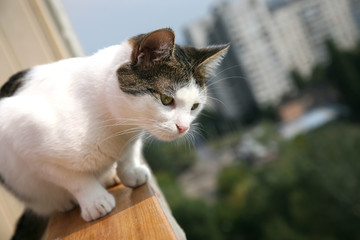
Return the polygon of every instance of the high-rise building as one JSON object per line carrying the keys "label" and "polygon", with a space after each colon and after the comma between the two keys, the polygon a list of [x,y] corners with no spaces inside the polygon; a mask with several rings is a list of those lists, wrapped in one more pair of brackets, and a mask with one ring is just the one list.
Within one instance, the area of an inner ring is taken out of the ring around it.
{"label": "high-rise building", "polygon": [[360,0],[350,0],[350,6],[353,16],[355,20],[355,21],[357,27],[359,33],[360,31]]}
{"label": "high-rise building", "polygon": [[327,53],[325,44],[325,40],[332,39],[342,48],[350,48],[354,46],[358,40],[359,36],[351,11],[350,0],[345,0],[341,1],[335,0],[316,0],[312,1],[306,0],[297,0],[287,1],[283,4],[279,4],[280,0],[277,0],[277,4],[275,8],[270,0],[268,3],[271,10],[274,23],[285,45],[283,49],[285,59],[286,69],[296,69],[304,74],[309,74],[315,63],[324,63],[327,59]]}
{"label": "high-rise building", "polygon": [[308,75],[316,63],[324,63],[327,59],[325,43],[326,39],[333,39],[341,48],[351,48],[358,42],[359,34],[353,16],[357,16],[360,21],[360,10],[354,11],[353,6],[359,6],[359,0],[243,0],[239,1],[229,0],[224,0],[217,5],[211,15],[205,19],[189,26],[187,30],[189,41],[197,46],[218,43],[230,42],[232,51],[224,67],[234,67],[233,72],[222,70],[229,78],[233,74],[234,81],[226,81],[230,88],[224,87],[229,93],[225,94],[225,98],[233,98],[245,94],[245,98],[238,101],[244,104],[238,104],[237,100],[225,99],[226,103],[231,101],[239,112],[246,112],[243,108],[248,103],[254,102],[261,108],[271,105],[276,106],[285,95],[295,92],[288,72],[297,69],[301,74]]}

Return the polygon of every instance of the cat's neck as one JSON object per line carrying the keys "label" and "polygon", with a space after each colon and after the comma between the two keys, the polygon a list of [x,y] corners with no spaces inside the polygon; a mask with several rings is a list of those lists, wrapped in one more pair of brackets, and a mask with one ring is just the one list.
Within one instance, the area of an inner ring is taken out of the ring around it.
{"label": "cat's neck", "polygon": [[77,70],[87,76],[82,78],[83,82],[78,84],[77,89],[81,92],[84,97],[84,102],[95,110],[101,115],[108,115],[107,111],[111,105],[115,104],[115,100],[126,97],[120,89],[116,74],[116,70],[123,64],[130,61],[132,46],[126,41],[121,44],[108,47],[98,51],[98,52],[93,55],[86,58],[86,62],[81,69]]}
{"label": "cat's neck", "polygon": [[[121,43],[123,44],[108,47],[99,51],[92,56],[88,57],[86,67],[88,70],[86,71],[90,79],[93,93],[88,92],[86,95],[90,98],[85,100],[91,112],[90,114],[94,114],[94,118],[98,118],[99,122],[104,122],[108,126],[114,126],[112,131],[125,131],[129,128],[135,128],[133,124],[122,125],[118,122],[127,122],[127,119],[132,119],[137,118],[136,114],[133,110],[133,103],[130,99],[133,97],[121,91],[117,77],[116,72],[121,65],[130,61],[132,51],[132,47],[128,41]],[[117,116],[112,115],[113,111],[117,113]],[[87,91],[84,88],[83,91]],[[133,134],[127,134],[130,136]]]}
{"label": "cat's neck", "polygon": [[[116,70],[123,64],[129,62],[132,50],[131,46],[127,41],[117,45],[111,46],[101,50],[94,54],[83,59],[80,67],[76,70],[79,75],[84,77],[79,78],[78,82],[73,84],[78,92],[76,96],[82,96],[77,100],[81,101],[89,118],[89,125],[91,129],[101,129],[95,132],[94,139],[101,139],[100,144],[104,151],[110,152],[117,148],[112,149],[111,146],[116,146],[126,143],[129,139],[136,140],[135,136],[140,132],[129,131],[129,128],[133,128],[133,125],[126,124],[122,124],[122,118],[126,119],[133,118],[132,113],[128,110],[132,107],[127,100],[128,96],[124,93],[120,89],[116,74]],[[120,116],[113,116],[114,108]],[[110,150],[108,149],[110,145]]]}
{"label": "cat's neck", "polygon": [[129,61],[131,56],[132,48],[128,41],[126,41],[121,44],[108,47],[98,51],[98,52],[88,58],[89,60],[89,67],[91,67],[90,71],[96,76],[100,78],[108,79],[110,77],[114,77],[116,80],[116,70],[123,64]]}

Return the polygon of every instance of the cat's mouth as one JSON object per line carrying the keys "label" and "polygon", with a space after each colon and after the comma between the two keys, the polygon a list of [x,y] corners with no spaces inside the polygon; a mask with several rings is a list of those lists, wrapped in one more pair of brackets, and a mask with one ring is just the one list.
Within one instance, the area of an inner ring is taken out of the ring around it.
{"label": "cat's mouth", "polygon": [[179,138],[184,137],[182,136],[186,135],[187,131],[180,133],[177,131],[170,131],[172,132],[163,131],[157,132],[159,131],[150,131],[150,133],[158,139],[162,141],[172,141]]}
{"label": "cat's mouth", "polygon": [[185,133],[179,134],[178,133],[174,134],[161,133],[161,134],[154,135],[153,133],[153,135],[159,139],[159,140],[166,141],[172,141],[183,136],[184,134],[185,136]]}

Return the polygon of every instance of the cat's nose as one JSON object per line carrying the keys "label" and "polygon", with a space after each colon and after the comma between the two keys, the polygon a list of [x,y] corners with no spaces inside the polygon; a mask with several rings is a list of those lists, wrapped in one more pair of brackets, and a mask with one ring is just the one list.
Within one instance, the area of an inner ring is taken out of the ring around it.
{"label": "cat's nose", "polygon": [[180,134],[188,130],[188,127],[179,125],[176,124],[177,130],[178,128],[178,133]]}

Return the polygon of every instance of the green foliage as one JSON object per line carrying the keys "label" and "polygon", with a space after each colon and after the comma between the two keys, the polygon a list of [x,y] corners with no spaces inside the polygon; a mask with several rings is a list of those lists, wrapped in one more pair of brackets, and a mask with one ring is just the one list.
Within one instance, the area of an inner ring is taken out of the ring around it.
{"label": "green foliage", "polygon": [[340,50],[333,41],[328,41],[327,44],[328,49],[330,58],[330,63],[327,68],[327,76],[334,85],[342,93],[342,97],[345,103],[349,106],[355,111],[359,113],[360,111],[360,93],[360,55],[359,51],[353,51],[349,52]]}
{"label": "green foliage", "polygon": [[184,141],[180,141],[173,143],[159,143],[161,142],[154,143],[145,147],[144,152],[145,157],[154,172],[167,172],[175,176],[179,175],[182,172],[187,169],[195,162],[196,158],[196,154],[194,148]]}
{"label": "green foliage", "polygon": [[294,70],[293,69],[290,73],[290,76],[293,82],[295,87],[299,90],[303,90],[306,86],[307,79],[304,78],[298,71]]}
{"label": "green foliage", "polygon": [[278,117],[277,109],[274,107],[270,105],[269,105],[265,107],[264,107],[261,112],[261,117],[264,119],[266,119],[274,122],[279,120],[279,115]]}
{"label": "green foliage", "polygon": [[340,94],[341,99],[343,103],[350,107],[355,115],[360,115],[360,80],[360,46],[352,50],[342,50],[332,41],[330,40],[326,42],[329,59],[327,64],[315,66],[310,76],[303,76],[295,70],[290,73],[290,74],[295,86],[297,86],[298,90],[303,90],[319,83],[327,83],[333,86]]}
{"label": "green foliage", "polygon": [[168,173],[163,172],[159,172],[156,174],[156,178],[159,185],[166,198],[167,201],[172,209],[174,209],[181,205],[185,198],[186,198],[183,194],[180,187],[177,183],[175,178],[171,175]]}
{"label": "green foliage", "polygon": [[222,239],[220,231],[217,224],[214,212],[211,206],[207,205],[204,201],[191,199],[184,199],[183,203],[172,209],[174,214],[174,215],[179,223],[183,228],[186,233],[187,239],[192,240],[206,239],[207,240],[217,240]]}
{"label": "green foliage", "polygon": [[157,179],[170,205],[176,219],[186,232],[188,239],[206,239],[285,240],[343,240],[360,238],[360,193],[357,188],[360,184],[360,163],[359,159],[360,139],[360,127],[356,124],[344,122],[338,122],[326,126],[286,142],[281,142],[277,159],[260,167],[252,168],[244,164],[228,167],[223,170],[218,179],[218,200],[213,204],[208,204],[201,200],[190,199],[182,193],[172,172],[157,171]]}
{"label": "green foliage", "polygon": [[220,176],[218,185],[220,196],[217,206],[217,218],[225,239],[300,239],[340,239],[360,239],[360,193],[358,189],[360,182],[360,163],[359,159],[360,139],[360,127],[352,124],[336,123],[312,132],[285,143],[281,146],[278,159],[264,166],[260,169],[250,169],[245,166],[239,166],[225,169]]}
{"label": "green foliage", "polygon": [[217,139],[220,136],[225,135],[239,129],[241,123],[237,120],[231,120],[214,111],[206,110],[205,108],[201,114],[198,120],[198,121],[201,125],[201,131],[202,129],[201,135],[207,140]]}
{"label": "green foliage", "polygon": [[204,201],[200,200],[191,199],[183,195],[180,188],[176,182],[175,178],[168,174],[164,173],[158,173],[157,178],[158,182],[170,206],[175,217],[180,225],[184,230],[188,240],[197,240],[201,239],[212,240],[220,240],[222,239],[219,228],[218,228],[215,216],[215,212],[212,207],[205,203]]}
{"label": "green foliage", "polygon": [[218,181],[218,189],[219,197],[228,196],[234,191],[237,187],[244,184],[244,180],[247,178],[251,177],[249,169],[245,166],[240,166],[242,167],[228,167],[224,168],[221,175],[219,176]]}
{"label": "green foliage", "polygon": [[293,70],[290,72],[290,76],[296,88],[300,91],[305,90],[308,88],[321,82],[321,83],[325,81],[327,78],[326,74],[328,70],[327,66],[319,65],[315,65],[317,66],[314,66],[310,75],[308,76],[302,76],[297,70]]}

